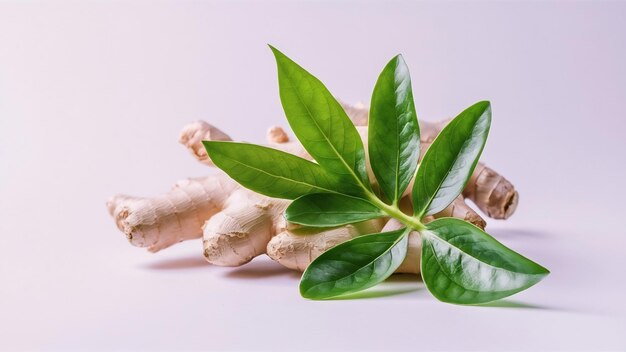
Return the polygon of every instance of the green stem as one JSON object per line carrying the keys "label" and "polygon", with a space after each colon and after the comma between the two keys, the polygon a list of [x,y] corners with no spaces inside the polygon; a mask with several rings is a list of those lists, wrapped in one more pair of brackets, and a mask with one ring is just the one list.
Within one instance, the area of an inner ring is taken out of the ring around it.
{"label": "green stem", "polygon": [[425,226],[416,218],[408,215],[404,213],[400,210],[398,206],[386,204],[373,194],[368,192],[368,200],[389,215],[394,218],[398,220],[404,224],[408,227],[412,228],[418,231],[425,229]]}

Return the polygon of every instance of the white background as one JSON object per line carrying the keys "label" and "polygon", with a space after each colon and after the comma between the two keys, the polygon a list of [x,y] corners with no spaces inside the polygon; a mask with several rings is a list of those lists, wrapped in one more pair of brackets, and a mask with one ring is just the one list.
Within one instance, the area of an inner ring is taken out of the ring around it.
{"label": "white background", "polygon": [[[93,2],[0,2],[0,350],[318,350],[464,350],[625,350],[626,342],[624,194],[626,138],[626,2],[455,2],[435,3],[383,2]],[[176,141],[179,129],[189,121],[205,118],[237,139],[262,143],[267,126],[286,123],[279,104],[275,64],[266,43],[275,45],[323,80],[334,94],[348,101],[368,100],[378,72],[393,55],[402,52],[411,69],[419,118],[432,120],[452,116],[478,100],[489,99],[493,105],[493,127],[483,160],[514,182],[522,197],[516,215],[507,222],[490,221],[488,230],[503,242],[551,269],[549,278],[527,291],[487,307],[460,307],[437,302],[414,276],[395,277],[369,295],[386,296],[346,301],[314,302],[298,297],[298,275],[262,257],[241,268],[219,268],[204,263],[200,241],[188,242],[154,255],[130,246],[109,217],[103,203],[112,194],[154,195],[164,192],[178,179],[212,172],[195,162]]]}

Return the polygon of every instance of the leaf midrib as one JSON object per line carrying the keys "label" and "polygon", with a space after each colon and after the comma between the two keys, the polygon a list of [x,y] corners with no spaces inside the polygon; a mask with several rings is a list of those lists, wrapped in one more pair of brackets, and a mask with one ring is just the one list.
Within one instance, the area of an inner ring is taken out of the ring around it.
{"label": "leaf midrib", "polygon": [[[398,102],[394,98],[394,111],[396,115],[395,121],[396,137],[396,146],[397,144],[396,153],[395,178],[394,196],[393,203],[397,202],[399,199],[399,185],[400,163],[400,148],[401,150],[400,141],[400,134],[398,117],[399,117],[396,104]],[[394,87],[395,85],[395,67],[394,69]],[[394,96],[395,94],[395,88],[394,90]]]}
{"label": "leaf midrib", "polygon": [[[394,110],[396,114],[395,124],[396,134],[395,133],[397,146],[396,151],[396,162],[395,185],[394,194],[395,192],[393,203],[399,201],[400,196],[399,192],[400,184],[400,161],[401,139],[401,130],[399,120],[400,115],[398,113],[396,95],[396,87],[400,87],[400,83],[396,86],[395,74],[399,64],[400,60],[396,59],[395,66],[393,72],[394,98]],[[407,98],[409,101],[409,107],[413,101],[412,94],[407,94],[406,100]],[[408,79],[408,89],[411,90],[411,82],[410,77],[405,77],[405,79]],[[419,141],[418,146],[419,148]]]}

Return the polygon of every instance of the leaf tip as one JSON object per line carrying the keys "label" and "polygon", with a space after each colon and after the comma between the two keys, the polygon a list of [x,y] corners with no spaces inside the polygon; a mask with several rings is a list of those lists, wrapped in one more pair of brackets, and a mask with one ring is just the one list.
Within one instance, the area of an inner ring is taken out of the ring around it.
{"label": "leaf tip", "polygon": [[281,51],[274,46],[270,44],[267,44],[270,49],[277,60],[280,58],[285,57],[286,57]]}
{"label": "leaf tip", "polygon": [[542,279],[551,274],[550,270],[538,264],[536,265],[539,266],[539,275],[542,275]]}
{"label": "leaf tip", "polygon": [[289,223],[297,224],[300,225],[297,220],[293,214],[294,211],[292,206],[294,203],[293,201],[285,210],[283,214],[284,219]]}
{"label": "leaf tip", "polygon": [[485,105],[485,112],[483,112],[487,115],[489,123],[491,123],[492,113],[491,102],[489,101],[484,101]]}
{"label": "leaf tip", "polygon": [[488,100],[482,100],[484,101],[480,101],[475,105],[479,106],[485,110],[491,110],[491,102]]}
{"label": "leaf tip", "polygon": [[488,100],[483,100],[476,103],[469,107],[466,111],[473,111],[476,116],[476,117],[480,117],[484,118],[489,121],[489,124],[491,122],[492,112],[491,102]]}
{"label": "leaf tip", "polygon": [[203,140],[202,143],[206,152],[208,156],[212,159],[216,157],[215,153],[219,153],[220,152],[216,150],[216,145],[217,141]]}
{"label": "leaf tip", "polygon": [[206,147],[211,146],[209,147],[214,147],[214,146],[226,143],[232,143],[231,141],[227,141],[211,140],[202,140],[202,144]]}
{"label": "leaf tip", "polygon": [[399,67],[405,67],[407,66],[402,54],[397,54],[388,62],[386,67],[396,69]]}
{"label": "leaf tip", "polygon": [[304,275],[303,273],[303,277],[300,282],[299,287],[299,292],[301,296],[302,297],[311,300],[319,300],[324,299],[320,297],[311,293],[311,290],[306,286],[305,281]]}
{"label": "leaf tip", "polygon": [[203,140],[202,143],[209,157],[210,157],[214,156],[211,154],[220,153],[224,150],[219,148],[220,146],[225,144],[228,143],[232,144],[235,142],[227,141],[219,141],[207,140]]}
{"label": "leaf tip", "polygon": [[212,144],[213,141],[205,140],[203,140],[202,143],[204,147],[207,151],[208,152],[210,148],[212,148],[213,145]]}
{"label": "leaf tip", "polygon": [[339,296],[342,296],[340,295],[328,295],[311,293],[311,291],[309,290],[304,289],[300,289],[300,293],[301,297],[302,297],[309,300],[318,301],[331,300],[335,299]]}

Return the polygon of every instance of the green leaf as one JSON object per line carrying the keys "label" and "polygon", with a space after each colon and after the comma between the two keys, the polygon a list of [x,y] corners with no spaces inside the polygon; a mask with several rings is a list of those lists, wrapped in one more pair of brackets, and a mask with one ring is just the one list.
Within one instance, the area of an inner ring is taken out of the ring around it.
{"label": "green leaf", "polygon": [[308,226],[319,227],[330,227],[339,226],[386,216],[386,214],[373,204],[364,199],[338,194],[321,194],[314,194],[306,195],[297,199],[291,203],[285,212],[285,216],[288,221],[292,223]]}
{"label": "green leaf", "polygon": [[427,230],[422,231],[422,254],[421,271],[424,282],[431,293],[441,301],[459,304],[476,304],[489,302],[509,296],[533,286],[550,273],[548,270],[508,248],[478,228],[462,220],[453,218],[442,218],[427,224]]}
{"label": "green leaf", "polygon": [[382,190],[389,200],[395,203],[401,198],[404,191],[414,177],[420,153],[420,135],[411,87],[411,81],[408,68],[401,55],[397,55],[384,68],[377,81],[372,96],[369,116],[368,143],[370,162],[373,171]]}
{"label": "green leaf", "polygon": [[323,253],[308,266],[303,275],[300,284],[300,292],[303,297],[311,299],[326,299],[363,290],[376,285],[386,279],[399,267],[406,255],[408,243],[408,232],[405,228],[396,231],[360,236],[340,244]]}
{"label": "green leaf", "polygon": [[440,212],[448,206],[462,191],[470,177],[477,163],[486,141],[489,130],[491,118],[491,111],[490,102],[483,101],[473,105],[462,112],[441,131],[426,153],[418,169],[412,192],[414,213],[418,218]]}
{"label": "green leaf", "polygon": [[356,129],[341,106],[323,84],[316,78],[275,48],[270,46],[275,56],[277,64],[280,94],[281,101],[288,121],[295,134],[303,146],[316,161],[327,171],[337,175],[346,181],[356,184],[366,190],[371,189],[367,175],[364,149],[362,141]]}
{"label": "green leaf", "polygon": [[[252,144],[220,141],[203,141],[206,150],[213,163],[246,188],[271,197],[293,199],[311,193],[336,192],[339,187],[337,182],[318,165],[314,163],[285,152]],[[340,186],[346,191],[346,186]]]}

